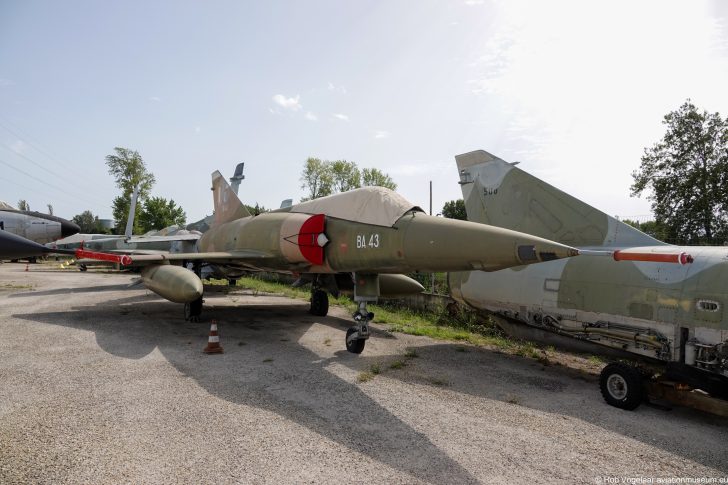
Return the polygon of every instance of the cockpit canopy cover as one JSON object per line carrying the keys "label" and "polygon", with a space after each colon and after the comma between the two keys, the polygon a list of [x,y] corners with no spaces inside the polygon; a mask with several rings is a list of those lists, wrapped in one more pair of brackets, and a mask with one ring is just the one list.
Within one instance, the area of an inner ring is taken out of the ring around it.
{"label": "cockpit canopy cover", "polygon": [[389,189],[381,187],[365,187],[297,204],[291,207],[291,212],[315,214],[324,213],[329,217],[352,220],[362,223],[390,227],[407,212],[412,210],[423,212],[421,208],[415,206],[400,195]]}

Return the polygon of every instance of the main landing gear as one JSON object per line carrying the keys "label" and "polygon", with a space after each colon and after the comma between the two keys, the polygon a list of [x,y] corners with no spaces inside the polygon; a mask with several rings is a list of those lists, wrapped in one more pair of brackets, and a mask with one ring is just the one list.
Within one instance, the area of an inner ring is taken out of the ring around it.
{"label": "main landing gear", "polygon": [[323,290],[315,286],[312,286],[311,298],[310,303],[311,303],[309,311],[312,315],[319,316],[326,316],[328,312],[329,307],[328,294]]}
{"label": "main landing gear", "polygon": [[[199,322],[203,306],[204,301],[201,295],[199,298],[191,302],[184,303],[184,317],[186,321],[195,322]],[[198,278],[201,278],[201,274],[202,264],[198,261],[194,261],[192,264],[192,270]]]}
{"label": "main landing gear", "polygon": [[204,300],[201,297],[196,300],[184,304],[184,316],[186,321],[195,322],[199,322]]}

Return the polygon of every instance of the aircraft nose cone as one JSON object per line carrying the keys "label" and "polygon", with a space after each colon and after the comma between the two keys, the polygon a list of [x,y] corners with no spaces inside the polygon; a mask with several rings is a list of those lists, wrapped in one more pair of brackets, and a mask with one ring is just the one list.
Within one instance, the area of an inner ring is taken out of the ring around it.
{"label": "aircraft nose cone", "polygon": [[69,221],[65,220],[61,222],[61,233],[63,238],[67,237],[80,232],[80,227],[76,224]]}

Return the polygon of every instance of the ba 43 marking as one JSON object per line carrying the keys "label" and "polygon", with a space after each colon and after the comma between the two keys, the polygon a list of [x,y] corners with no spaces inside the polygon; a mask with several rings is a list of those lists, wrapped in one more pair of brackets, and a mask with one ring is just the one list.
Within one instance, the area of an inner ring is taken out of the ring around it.
{"label": "ba 43 marking", "polygon": [[357,235],[356,240],[356,245],[357,249],[378,248],[380,244],[380,239],[379,234],[376,233],[367,235],[363,234]]}

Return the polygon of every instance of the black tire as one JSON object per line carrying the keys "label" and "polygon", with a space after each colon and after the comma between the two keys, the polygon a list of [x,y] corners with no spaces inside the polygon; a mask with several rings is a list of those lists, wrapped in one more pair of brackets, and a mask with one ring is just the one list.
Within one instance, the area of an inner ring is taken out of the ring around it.
{"label": "black tire", "polygon": [[361,354],[364,349],[366,341],[365,339],[359,339],[349,340],[349,336],[357,331],[357,329],[352,327],[347,330],[346,337],[346,349],[350,352],[356,354]]}
{"label": "black tire", "polygon": [[193,322],[198,322],[202,311],[203,300],[201,297],[196,300],[184,304],[184,312],[185,320]]}
{"label": "black tire", "polygon": [[326,316],[328,312],[329,306],[328,295],[325,291],[321,290],[316,290],[312,293],[311,300],[310,313],[317,316]]}
{"label": "black tire", "polygon": [[637,408],[644,399],[645,395],[643,381],[643,377],[639,370],[632,366],[623,363],[615,362],[607,365],[602,371],[600,375],[600,388],[602,396],[609,405],[626,410],[633,410]]}

